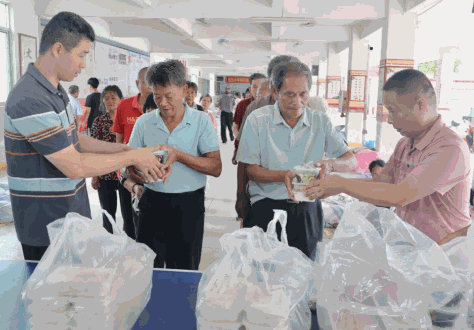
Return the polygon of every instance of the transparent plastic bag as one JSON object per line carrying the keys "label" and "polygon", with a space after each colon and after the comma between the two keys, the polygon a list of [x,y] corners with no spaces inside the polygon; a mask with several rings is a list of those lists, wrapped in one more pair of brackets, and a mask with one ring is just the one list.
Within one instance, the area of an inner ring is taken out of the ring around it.
{"label": "transparent plastic bag", "polygon": [[[27,282],[20,298],[26,311],[27,329],[67,329],[71,328],[88,329],[104,328],[118,330],[131,329],[149,301],[151,292],[154,252],[144,244],[136,243],[123,232],[107,212],[101,210],[99,216],[91,220],[75,213],[68,213],[65,218],[57,220],[47,226],[51,243],[35,270]],[[103,227],[103,217],[105,213],[111,224],[115,235],[109,234]]]}
{"label": "transparent plastic bag", "polygon": [[344,212],[344,207],[340,205],[333,204],[329,204],[324,202],[321,202],[323,211],[324,219],[324,226],[327,228],[333,228],[334,226],[335,225],[339,223],[341,219]]}
{"label": "transparent plastic bag", "polygon": [[[242,229],[223,236],[220,240],[223,253],[221,258],[217,260],[204,271],[199,287],[196,310],[198,329],[238,329],[243,325],[248,329],[261,329],[296,330],[311,329],[311,316],[306,295],[310,276],[313,270],[313,262],[296,248],[289,247],[286,232],[286,212],[275,209],[275,217],[269,224],[266,234],[261,228],[255,227],[248,229]],[[279,221],[282,227],[282,242],[279,241],[276,232],[276,225]]]}
{"label": "transparent plastic bag", "polygon": [[[469,229],[466,237],[458,237],[447,243],[441,246],[459,277],[463,279],[466,283],[466,290],[462,299],[458,299],[437,311],[436,319],[441,322],[434,322],[438,326],[434,329],[459,329],[461,324],[466,329],[474,329],[474,303],[473,299],[474,279],[474,256],[472,252],[474,249],[474,228],[472,225]],[[466,325],[462,324],[466,319]]]}
{"label": "transparent plastic bag", "polygon": [[436,243],[412,226],[404,222],[392,212],[384,208],[378,208],[368,203],[356,202],[346,208],[333,239],[326,246],[323,255],[315,265],[315,276],[321,278],[316,288],[317,294],[317,310],[320,329],[428,329],[433,326],[429,312],[446,306],[466,290],[465,283],[455,272],[448,258],[440,247]]}
{"label": "transparent plastic bag", "polygon": [[0,223],[6,223],[13,222],[13,216],[10,195],[8,182],[0,182]]}

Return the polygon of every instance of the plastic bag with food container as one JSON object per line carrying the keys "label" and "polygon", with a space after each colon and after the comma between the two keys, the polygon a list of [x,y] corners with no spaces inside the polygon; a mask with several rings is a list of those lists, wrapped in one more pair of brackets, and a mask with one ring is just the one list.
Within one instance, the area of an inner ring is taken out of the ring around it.
{"label": "plastic bag with food container", "polygon": [[[118,330],[128,330],[132,328],[150,299],[152,283],[153,261],[156,255],[150,248],[129,238],[116,224],[110,215],[102,210],[98,217],[91,220],[75,213],[69,213],[65,218],[57,220],[47,226],[51,243],[43,257],[28,280],[21,295],[21,300],[26,312],[27,329],[93,329],[97,327]],[[108,233],[103,227],[103,212],[113,227],[114,235]]]}
{"label": "plastic bag with food container", "polygon": [[333,239],[329,241],[315,263],[315,285],[310,291],[317,304],[318,321],[320,329],[465,329],[467,325],[467,314],[468,306],[472,300],[472,285],[468,280],[469,276],[460,276],[453,266],[449,257],[440,246],[414,227],[404,222],[392,212],[384,208],[379,208],[367,203],[355,202],[346,208]]}
{"label": "plastic bag with food container", "polygon": [[[220,240],[222,248],[222,256],[205,270],[201,279],[199,287],[196,310],[198,329],[220,329],[237,330],[243,326],[248,329],[309,330],[311,326],[311,314],[306,294],[313,269],[313,262],[297,249],[289,246],[286,234],[286,228],[287,216],[285,211],[275,210],[275,217],[269,224],[266,234],[260,227],[238,230],[230,234],[225,234]],[[282,227],[281,242],[277,238],[276,225],[279,221]]]}

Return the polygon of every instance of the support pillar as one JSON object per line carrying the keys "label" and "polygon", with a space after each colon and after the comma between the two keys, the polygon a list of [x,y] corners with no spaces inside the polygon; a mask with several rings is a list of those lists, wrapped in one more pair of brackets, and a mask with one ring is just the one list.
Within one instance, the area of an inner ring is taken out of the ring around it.
{"label": "support pillar", "polygon": [[341,90],[341,57],[332,47],[328,45],[327,47],[328,53],[328,64],[326,84],[326,98],[328,102],[330,116],[335,116],[339,115],[339,98]]}
{"label": "support pillar", "polygon": [[382,34],[382,40],[381,59],[379,75],[379,85],[377,105],[377,126],[376,149],[382,153],[392,153],[397,143],[402,136],[388,123],[388,112],[384,106],[384,98],[383,87],[386,81],[394,74],[405,69],[414,67],[414,49],[417,14],[410,12],[405,13],[398,0],[385,0],[385,14],[386,20],[383,27]]}
{"label": "support pillar", "polygon": [[347,84],[347,97],[348,101],[344,111],[346,114],[346,134],[348,144],[352,144],[355,146],[362,146],[364,142],[364,127],[365,109],[366,87],[369,46],[367,40],[360,40],[356,31],[352,29],[352,41],[349,50],[348,77]]}

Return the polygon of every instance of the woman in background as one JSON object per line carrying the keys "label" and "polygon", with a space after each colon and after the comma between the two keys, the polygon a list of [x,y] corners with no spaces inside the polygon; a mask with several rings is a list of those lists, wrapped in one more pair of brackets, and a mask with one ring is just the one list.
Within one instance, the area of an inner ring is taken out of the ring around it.
{"label": "woman in background", "polygon": [[[101,102],[101,107],[105,107],[106,113],[96,118],[93,122],[91,130],[91,137],[102,141],[114,143],[116,142],[116,137],[112,131],[113,122],[118,104],[123,98],[123,94],[119,87],[115,85],[111,85],[104,88],[100,98]],[[92,188],[98,191],[99,199],[102,209],[106,210],[111,215],[115,222],[118,200],[117,191],[119,187],[119,182],[117,172],[113,172],[106,175],[92,178]],[[113,233],[112,227],[105,215],[104,216],[104,227],[109,233]]]}
{"label": "woman in background", "polygon": [[216,118],[213,113],[209,110],[211,106],[212,102],[212,98],[209,94],[205,94],[207,95],[202,96],[200,100],[201,103],[204,109],[204,113],[205,111],[211,118],[216,130],[218,130],[217,122]]}

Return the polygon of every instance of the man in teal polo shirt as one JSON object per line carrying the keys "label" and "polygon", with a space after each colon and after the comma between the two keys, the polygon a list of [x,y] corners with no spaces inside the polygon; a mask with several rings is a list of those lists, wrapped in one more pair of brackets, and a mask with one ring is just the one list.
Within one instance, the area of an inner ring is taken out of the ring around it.
{"label": "man in teal polo shirt", "polygon": [[128,145],[137,148],[155,145],[161,145],[168,150],[167,160],[164,166],[164,171],[172,174],[165,177],[163,182],[147,183],[138,206],[139,212],[137,227],[137,242],[146,243],[157,255],[154,262],[154,268],[163,268],[165,263],[167,268],[175,269],[198,270],[201,256],[204,228],[204,188],[206,184],[206,175],[220,176],[222,168],[217,134],[210,117],[206,113],[194,110],[182,101],[187,91],[185,76],[185,67],[179,61],[170,60],[150,66],[146,76],[147,84],[152,87],[154,97],[158,110],[143,115],[137,120]]}
{"label": "man in teal polo shirt", "polygon": [[[321,176],[325,176],[331,169],[344,172],[355,168],[357,164],[354,156],[334,129],[328,116],[320,111],[315,111],[307,107],[312,76],[308,67],[304,64],[296,62],[288,62],[277,65],[272,72],[272,92],[274,99],[279,100],[273,105],[265,106],[249,115],[242,133],[238,151],[237,160],[245,165],[249,181],[249,189],[251,206],[249,214],[244,223],[244,227],[258,226],[265,230],[272,219],[274,209],[286,210],[288,217],[287,232],[289,245],[297,248],[314,260],[317,242],[322,240],[322,232],[323,216],[321,202],[317,199],[313,202],[301,202],[295,201],[291,183],[295,175],[292,168],[310,162],[321,168]],[[325,154],[332,159],[322,160]]]}

